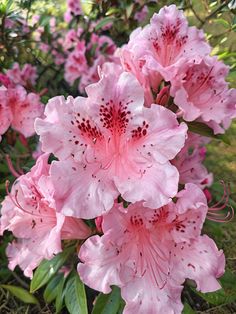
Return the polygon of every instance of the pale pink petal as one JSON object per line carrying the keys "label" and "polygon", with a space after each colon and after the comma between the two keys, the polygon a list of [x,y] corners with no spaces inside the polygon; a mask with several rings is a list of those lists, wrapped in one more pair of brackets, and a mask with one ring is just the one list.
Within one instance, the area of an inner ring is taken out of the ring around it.
{"label": "pale pink petal", "polygon": [[176,248],[173,263],[175,266],[175,277],[180,280],[184,281],[184,278],[188,278],[194,280],[197,284],[197,289],[205,293],[210,292],[217,290],[221,288],[221,284],[216,279],[223,275],[225,266],[225,258],[222,250],[218,250],[214,241],[205,235],[193,241],[189,244],[178,244]]}
{"label": "pale pink petal", "polygon": [[135,313],[140,314],[144,313],[153,314],[159,313],[178,314],[182,312],[183,306],[181,299],[181,294],[183,287],[177,286],[172,287],[168,285],[161,289],[157,287],[150,284],[150,279],[146,274],[141,278],[136,278],[132,281],[128,283],[122,288],[121,293],[122,297],[126,302],[127,304],[124,309],[124,314],[131,314]]}
{"label": "pale pink petal", "polygon": [[106,176],[106,172],[96,174],[97,168],[90,168],[79,165],[71,161],[65,161],[63,162],[53,162],[51,168],[51,177],[55,191],[54,197],[56,204],[57,210],[67,216],[73,216],[86,219],[95,217],[105,213],[113,206],[114,199],[120,194],[115,187]]}
{"label": "pale pink petal", "polygon": [[216,57],[206,57],[198,62],[191,62],[187,63],[179,69],[177,76],[171,80],[172,87],[171,88],[171,93],[174,98],[175,103],[183,112],[183,116],[185,120],[190,121],[194,120],[200,117],[203,121],[208,122],[212,120],[218,123],[222,122],[225,117],[232,115],[232,109],[235,105],[235,98],[234,96],[235,90],[228,90],[228,85],[225,79],[228,73],[228,67],[221,62],[218,61]]}
{"label": "pale pink petal", "polygon": [[23,102],[19,102],[18,104],[14,106],[13,115],[12,128],[18,131],[24,135],[25,137],[29,137],[32,136],[35,132],[34,125],[35,119],[42,116],[43,110],[43,106],[41,102],[40,101],[40,97],[34,93],[30,93]]}
{"label": "pale pink petal", "polygon": [[12,113],[10,107],[8,106],[7,99],[7,89],[4,87],[0,87],[0,135],[4,134],[10,126],[10,125],[12,121]]}
{"label": "pale pink petal", "polygon": [[83,220],[72,217],[65,217],[61,232],[61,238],[64,239],[84,239],[88,238],[91,234],[91,230],[83,221]]}
{"label": "pale pink petal", "polygon": [[128,176],[127,180],[122,180],[116,177],[115,182],[117,187],[123,198],[129,202],[144,201],[145,206],[152,208],[156,208],[166,204],[170,202],[172,197],[176,196],[179,176],[177,169],[168,162],[162,165],[158,164],[153,165],[146,169],[144,174],[140,174],[140,177],[129,178]]}
{"label": "pale pink petal", "polygon": [[[90,237],[83,245],[80,250],[79,255],[80,260],[86,264],[79,263],[77,268],[80,275],[81,280],[85,283],[91,287],[96,290],[102,291],[104,293],[109,293],[111,290],[110,285],[116,285],[120,286],[122,284],[121,280],[119,276],[119,272],[121,265],[117,258],[117,253],[116,246],[111,242],[107,246],[107,240],[110,234],[106,234],[108,235],[102,238],[96,236]],[[92,262],[90,267],[90,261]],[[105,244],[103,243],[105,240]]]}

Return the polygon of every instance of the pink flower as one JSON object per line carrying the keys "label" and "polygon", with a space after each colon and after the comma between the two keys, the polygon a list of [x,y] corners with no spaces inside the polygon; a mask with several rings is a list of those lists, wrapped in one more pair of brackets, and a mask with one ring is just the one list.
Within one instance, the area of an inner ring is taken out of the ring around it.
{"label": "pink flower", "polygon": [[18,84],[23,85],[25,88],[28,84],[35,85],[37,77],[36,69],[37,68],[29,64],[25,64],[22,69],[20,69],[20,65],[18,63],[14,63],[12,69],[6,71],[6,74],[11,81],[15,84],[17,85]]}
{"label": "pink flower", "polygon": [[197,59],[210,53],[210,47],[205,41],[203,32],[198,30],[194,27],[189,27],[187,21],[182,12],[177,9],[175,5],[172,5],[163,7],[158,14],[154,14],[151,19],[150,24],[143,28],[143,31],[140,27],[131,34],[129,42],[122,49],[122,62],[126,70],[133,72],[145,89],[149,84],[156,92],[160,83],[163,78],[168,82],[174,76],[179,68],[188,60]]}
{"label": "pink flower", "polygon": [[54,61],[56,65],[60,65],[66,62],[64,61],[66,60],[64,54],[63,54],[59,52],[55,49],[52,50],[52,54],[54,57]]}
{"label": "pink flower", "polygon": [[99,81],[99,78],[98,67],[103,65],[104,64],[106,60],[104,56],[101,53],[100,56],[96,59],[94,60],[94,64],[88,68],[87,72],[86,72],[81,76],[78,88],[81,94],[82,92],[82,95],[85,91],[85,89],[88,85]]}
{"label": "pink flower", "polygon": [[67,0],[67,3],[68,7],[73,15],[80,15],[82,12],[80,0]]}
{"label": "pink flower", "polygon": [[77,44],[79,38],[78,37],[76,30],[72,29],[71,29],[66,33],[65,38],[62,44],[64,49],[67,50],[73,47]]}
{"label": "pink flower", "polygon": [[104,35],[100,36],[96,35],[98,34],[93,33],[91,37],[90,42],[87,49],[92,49],[96,44],[95,56],[98,57],[102,54],[101,53],[108,55],[113,55],[117,47],[116,46],[112,39],[109,37]]}
{"label": "pink flower", "polygon": [[113,55],[117,47],[116,46],[112,39],[110,37],[103,35],[98,37],[98,46],[99,50],[103,52],[105,54],[109,55]]}
{"label": "pink flower", "polygon": [[34,160],[37,160],[43,153],[42,149],[42,145],[40,141],[37,145],[37,146],[35,150],[34,152],[33,150],[32,156]]}
{"label": "pink flower", "polygon": [[165,206],[158,209],[151,209],[144,207],[140,202],[130,205],[126,211],[121,204],[115,204],[113,209],[108,214],[103,216],[102,228],[104,233],[101,237],[97,235],[89,238],[82,246],[79,253],[79,257],[82,263],[77,264],[80,277],[84,283],[92,288],[105,293],[110,293],[112,284],[121,287],[121,294],[126,303],[124,313],[181,313],[182,307],[180,295],[185,278],[195,280],[198,290],[205,292],[215,291],[221,287],[217,280],[224,272],[225,261],[223,252],[218,250],[214,242],[206,236],[201,236],[201,230],[208,209],[206,199],[202,191],[193,184],[187,184],[185,189],[177,194],[177,203],[172,202]]}
{"label": "pink flower", "polygon": [[40,101],[40,97],[36,94],[32,93],[27,94],[26,90],[21,86],[18,85],[14,88],[10,87],[7,89],[2,87],[0,91],[0,98],[1,102],[0,111],[0,134],[3,134],[9,128],[10,124],[12,128],[21,133],[26,137],[32,136],[35,132],[34,127],[34,122],[36,117],[40,117],[43,112],[43,106]]}
{"label": "pink flower", "polygon": [[228,73],[228,67],[221,62],[218,61],[216,57],[206,57],[198,62],[189,62],[182,66],[177,75],[171,82],[171,94],[174,98],[175,103],[183,112],[183,116],[185,120],[190,121],[194,120],[200,117],[204,122],[214,121],[219,124],[227,117],[233,115],[233,113],[236,102],[235,98],[236,94],[236,90],[228,90],[228,84],[225,80],[225,78]]}
{"label": "pink flower", "polygon": [[70,97],[66,100],[62,96],[51,99],[45,109],[45,119],[37,119],[35,126],[37,132],[40,136],[43,151],[52,153],[59,158],[60,162],[53,162],[51,172],[56,192],[57,206],[58,210],[65,214],[85,218],[93,218],[111,209],[115,198],[120,194],[128,201],[132,202],[144,200],[146,205],[153,207],[161,206],[169,202],[176,193],[178,184],[178,172],[169,162],[183,147],[186,135],[186,124],[178,124],[175,114],[161,106],[153,105],[149,108],[144,107],[143,90],[131,73],[125,72],[119,75],[120,67],[113,64],[107,73],[102,72],[100,81],[85,88],[89,98],[79,97],[75,99]]}
{"label": "pink flower", "polygon": [[0,82],[3,86],[8,87],[12,85],[12,83],[10,79],[9,79],[7,75],[0,73]]}
{"label": "pink flower", "polygon": [[67,82],[71,85],[73,85],[74,81],[80,77],[87,71],[88,67],[86,58],[85,53],[86,49],[84,40],[80,42],[79,41],[77,45],[75,48],[69,55],[66,61],[65,68],[65,78]]}
{"label": "pink flower", "polygon": [[0,142],[1,140],[1,135],[5,133],[7,131],[11,124],[12,119],[13,119],[11,110],[10,109],[6,100],[7,96],[7,89],[3,86],[1,86],[0,89]]}
{"label": "pink flower", "polygon": [[189,183],[193,183],[197,185],[202,189],[211,185],[213,181],[213,174],[208,172],[206,168],[203,164],[204,158],[205,160],[206,149],[203,145],[206,140],[202,137],[196,134],[188,133],[188,138],[185,143],[185,145],[182,149],[172,161],[172,164],[178,169],[180,177],[179,179],[179,183],[184,184]]}
{"label": "pink flower", "polygon": [[147,18],[148,14],[148,8],[145,4],[141,10],[135,13],[134,18],[136,20],[140,23],[141,23]]}
{"label": "pink flower", "polygon": [[64,18],[65,22],[70,23],[74,16],[80,15],[82,14],[82,10],[80,0],[67,0],[67,10],[64,15]]}
{"label": "pink flower", "polygon": [[17,264],[23,269],[26,276],[32,277],[32,270],[45,258],[50,259],[56,254],[61,251],[61,239],[84,239],[90,235],[90,229],[84,224],[82,220],[70,217],[66,217],[55,211],[53,196],[53,190],[50,179],[48,175],[50,166],[47,162],[48,158],[48,154],[44,154],[38,158],[36,165],[32,168],[30,172],[18,178],[14,184],[11,191],[2,203],[0,226],[0,235],[6,230],[11,231],[18,240],[10,245],[7,250],[7,254],[9,258],[9,266],[12,270]]}
{"label": "pink flower", "polygon": [[46,53],[50,50],[50,46],[47,44],[42,42],[42,43],[39,44],[39,46],[40,50],[44,52],[45,53]]}

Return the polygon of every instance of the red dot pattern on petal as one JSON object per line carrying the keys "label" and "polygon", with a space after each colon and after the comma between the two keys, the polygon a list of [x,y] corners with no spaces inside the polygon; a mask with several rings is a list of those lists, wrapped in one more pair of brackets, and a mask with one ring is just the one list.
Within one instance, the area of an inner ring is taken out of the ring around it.
{"label": "red dot pattern on petal", "polygon": [[132,138],[135,139],[139,139],[144,136],[146,136],[148,132],[147,131],[147,130],[149,126],[146,122],[147,121],[143,121],[143,125],[138,127],[130,132],[132,133]]}
{"label": "red dot pattern on petal", "polygon": [[[128,105],[134,101],[132,99],[128,102],[124,103],[120,100],[118,106],[114,102],[113,100],[110,100],[100,106],[100,120],[103,124],[103,127],[111,131],[112,135],[114,133],[122,134],[126,132],[127,125],[128,125],[131,113],[128,109]],[[104,99],[101,100],[104,101]]]}
{"label": "red dot pattern on petal", "polygon": [[[80,130],[82,136],[91,139],[94,143],[95,144],[98,139],[102,139],[103,137],[103,136],[101,132],[97,126],[93,125],[89,119],[82,118],[80,117],[80,113],[77,113],[75,120],[71,120],[71,124],[76,127]],[[80,143],[76,136],[72,136],[77,139],[74,141],[75,145],[78,145]],[[83,146],[83,142],[79,145]],[[71,141],[73,140],[68,140]]]}

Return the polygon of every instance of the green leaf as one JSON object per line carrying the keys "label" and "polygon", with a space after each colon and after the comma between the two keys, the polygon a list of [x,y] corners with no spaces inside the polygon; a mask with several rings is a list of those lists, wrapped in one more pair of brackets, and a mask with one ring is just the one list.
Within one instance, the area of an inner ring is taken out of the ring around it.
{"label": "green leaf", "polygon": [[39,304],[38,299],[37,301],[36,297],[26,290],[20,287],[15,286],[11,285],[3,285],[5,284],[1,285],[0,286],[1,287],[7,290],[13,295],[25,303],[35,304]]}
{"label": "green leaf", "polygon": [[44,260],[35,271],[30,287],[30,292],[34,292],[40,288],[48,282],[57,272],[61,266],[62,266],[74,249],[74,247],[71,247],[66,249],[61,253],[55,256],[53,259],[49,260]]}
{"label": "green leaf", "polygon": [[56,313],[59,313],[61,310],[63,306],[64,299],[65,293],[64,286],[66,279],[64,276],[63,279],[59,284],[57,291],[56,304],[55,303],[56,307]]}
{"label": "green leaf", "polygon": [[184,304],[184,308],[183,309],[182,314],[195,314],[195,312],[188,303],[185,302]]}
{"label": "green leaf", "polygon": [[109,8],[105,15],[108,16],[113,15],[120,12],[119,8],[114,7],[110,7],[112,8]]}
{"label": "green leaf", "polygon": [[93,7],[93,3],[92,2],[87,0],[85,0],[81,1],[81,3],[82,9],[85,14],[85,15],[89,15],[91,12]]}
{"label": "green leaf", "polygon": [[189,122],[183,121],[187,124],[189,131],[199,134],[203,136],[210,137],[219,140],[223,141],[225,143],[230,145],[230,141],[227,135],[225,134],[215,135],[213,129],[210,128],[210,127],[203,123],[199,122]]}
{"label": "green leaf", "polygon": [[96,31],[100,29],[110,23],[114,21],[115,18],[113,17],[108,17],[110,16],[106,17],[99,22],[96,26],[95,29]]}
{"label": "green leaf", "polygon": [[230,26],[229,21],[228,23],[225,19],[219,18],[221,19],[216,19],[215,22],[216,23],[221,25],[226,28],[230,28]]}
{"label": "green leaf", "polygon": [[214,305],[217,306],[225,304],[228,304],[233,302],[236,301],[236,288],[235,284],[236,280],[236,276],[232,273],[230,271],[226,271],[224,275],[220,280],[222,287],[222,289],[212,293],[202,293],[198,291],[194,290],[195,293],[197,294],[209,303]]}
{"label": "green leaf", "polygon": [[131,18],[130,17],[133,11],[134,5],[134,3],[133,3],[129,5],[128,5],[126,9],[126,14],[127,18]]}
{"label": "green leaf", "polygon": [[60,284],[61,281],[64,281],[64,275],[61,273],[54,276],[49,282],[44,291],[44,292],[43,296],[46,303],[50,303],[57,298],[58,291]]}
{"label": "green leaf", "polygon": [[67,282],[65,290],[65,303],[68,310],[70,314],[86,314],[88,313],[87,306],[87,302],[85,290],[84,285],[80,279],[78,274],[74,271],[71,276]]}
{"label": "green leaf", "polygon": [[107,294],[104,294],[100,293],[96,300],[96,302],[92,312],[92,314],[116,314],[120,312],[120,308],[122,308],[124,302],[121,297],[119,288],[114,286],[111,293]]}

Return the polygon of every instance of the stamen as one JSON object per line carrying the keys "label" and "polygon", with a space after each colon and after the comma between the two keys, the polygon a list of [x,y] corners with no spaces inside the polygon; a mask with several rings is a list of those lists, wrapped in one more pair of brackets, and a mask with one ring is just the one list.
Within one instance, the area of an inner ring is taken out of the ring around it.
{"label": "stamen", "polygon": [[[18,190],[15,191],[15,195],[14,198],[9,190],[10,182],[11,181],[7,180],[6,181],[5,185],[7,194],[11,200],[14,205],[22,211],[27,214],[32,215],[30,216],[42,217],[42,215],[40,214],[38,214],[32,211],[33,212],[30,212],[23,208],[20,204],[18,200]],[[48,217],[48,218],[52,216],[48,215],[43,215],[44,217]]]}
{"label": "stamen", "polygon": [[[217,222],[227,222],[231,221],[234,217],[234,211],[233,207],[229,205],[230,185],[228,184],[226,185],[223,181],[219,182],[221,183],[224,189],[223,195],[221,199],[215,204],[208,209],[207,218],[212,221]],[[225,210],[227,207],[227,212],[224,212],[224,208]],[[218,212],[221,211],[223,212]],[[223,201],[223,205],[222,203]]]}
{"label": "stamen", "polygon": [[7,163],[8,167],[10,171],[14,177],[19,178],[21,174],[18,173],[15,169],[13,165],[9,155],[7,153],[5,156]]}

